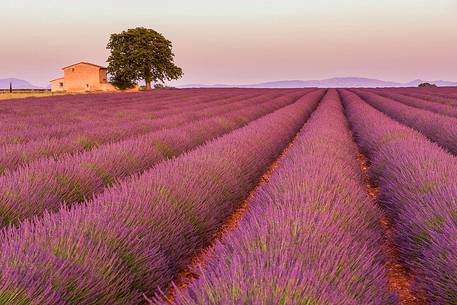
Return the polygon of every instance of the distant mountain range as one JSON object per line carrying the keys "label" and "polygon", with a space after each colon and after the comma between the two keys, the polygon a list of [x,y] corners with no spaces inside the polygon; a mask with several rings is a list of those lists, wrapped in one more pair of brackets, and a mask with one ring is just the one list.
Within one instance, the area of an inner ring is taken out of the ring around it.
{"label": "distant mountain range", "polygon": [[193,84],[178,86],[180,88],[214,88],[219,87],[226,88],[230,87],[253,88],[294,88],[311,87],[334,88],[361,87],[417,87],[420,83],[429,82],[437,85],[438,86],[457,86],[457,82],[445,81],[440,80],[432,81],[415,80],[405,83],[366,78],[348,77],[336,77],[338,78],[333,78],[321,80],[310,80],[306,81],[300,80],[296,80],[276,81],[253,84],[245,85],[238,85],[216,84],[212,85],[200,84]]}
{"label": "distant mountain range", "polygon": [[[322,80],[290,80],[266,82],[254,84],[242,85],[216,84],[212,85],[204,84],[192,84],[176,86],[180,88],[227,88],[231,87],[248,88],[296,88],[311,87],[334,88],[361,87],[417,87],[420,83],[427,82],[435,84],[438,86],[457,86],[457,82],[439,80],[433,81],[424,81],[419,79],[404,83],[367,78],[349,77],[338,77]],[[14,78],[8,78],[6,79],[0,79],[0,89],[8,89],[11,81],[14,89],[41,89],[50,88],[50,86],[44,87],[36,86],[25,80]]]}
{"label": "distant mountain range", "polygon": [[8,78],[4,79],[0,79],[0,89],[9,89],[10,83],[12,84],[13,89],[45,89],[44,87],[36,86],[25,80],[14,78]]}

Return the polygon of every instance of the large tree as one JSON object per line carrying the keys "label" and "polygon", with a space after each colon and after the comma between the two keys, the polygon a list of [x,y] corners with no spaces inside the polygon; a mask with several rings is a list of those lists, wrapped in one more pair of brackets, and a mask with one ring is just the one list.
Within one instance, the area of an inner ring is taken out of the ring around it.
{"label": "large tree", "polygon": [[118,34],[111,34],[109,42],[107,46],[111,53],[108,59],[108,70],[112,84],[121,89],[125,89],[132,88],[139,81],[144,80],[146,85],[146,90],[151,90],[151,82],[162,82],[180,78],[183,74],[182,69],[174,64],[174,54],[172,51],[172,43],[161,34],[151,29],[147,29],[142,27],[128,30]]}

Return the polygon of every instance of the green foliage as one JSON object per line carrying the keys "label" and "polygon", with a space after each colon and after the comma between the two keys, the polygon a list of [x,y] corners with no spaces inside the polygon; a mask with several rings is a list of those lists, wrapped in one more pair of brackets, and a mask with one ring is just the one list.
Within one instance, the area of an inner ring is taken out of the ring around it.
{"label": "green foliage", "polygon": [[176,89],[175,87],[171,86],[167,86],[162,83],[156,83],[154,86],[155,89]]}
{"label": "green foliage", "polygon": [[83,162],[80,164],[81,168],[82,168],[93,171],[98,177],[102,179],[104,185],[107,186],[111,186],[116,180],[116,178],[107,171],[97,164],[89,162]]}
{"label": "green foliage", "polygon": [[158,141],[153,144],[154,146],[162,155],[168,159],[169,159],[176,155],[174,148],[160,141]]}
{"label": "green foliage", "polygon": [[2,289],[2,291],[0,291],[0,304],[8,304],[13,305],[17,304],[20,305],[33,304],[31,299],[23,289],[17,288],[12,288],[10,289]]}
{"label": "green foliage", "polygon": [[434,84],[433,84],[425,82],[426,83],[422,83],[417,86],[419,87],[438,87]]}
{"label": "green foliage", "polygon": [[97,146],[97,142],[94,140],[87,137],[83,135],[79,136],[76,136],[74,140],[81,145],[82,145],[85,150],[89,150]]}
{"label": "green foliage", "polygon": [[432,181],[426,181],[421,185],[419,186],[418,191],[422,194],[427,194],[433,191],[436,185],[436,182]]}
{"label": "green foliage", "polygon": [[123,71],[114,72],[114,69],[110,72],[112,75],[110,78],[110,82],[117,88],[123,90],[130,89],[134,87],[136,83],[134,82],[135,77],[134,75],[130,75],[130,76],[126,75]]}
{"label": "green foliage", "polygon": [[110,80],[114,85],[120,89],[125,89],[132,88],[139,81],[144,79],[148,91],[151,87],[151,82],[162,82],[180,78],[183,74],[182,69],[174,64],[174,54],[172,51],[172,43],[161,34],[151,29],[140,27],[133,29],[130,29],[119,34],[111,34],[107,49],[111,50],[111,54],[108,59],[108,71],[111,76]]}
{"label": "green foliage", "polygon": [[445,222],[445,217],[444,217],[440,215],[436,215],[429,219],[427,223],[427,227],[432,230],[435,230],[440,228]]}

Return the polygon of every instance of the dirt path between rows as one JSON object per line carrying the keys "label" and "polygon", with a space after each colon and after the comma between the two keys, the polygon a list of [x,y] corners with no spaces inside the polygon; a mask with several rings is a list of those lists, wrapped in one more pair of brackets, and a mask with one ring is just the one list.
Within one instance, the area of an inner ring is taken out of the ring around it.
{"label": "dirt path between rows", "polygon": [[[270,165],[259,179],[256,185],[249,193],[245,199],[241,202],[232,215],[227,218],[215,234],[212,240],[208,246],[196,252],[191,259],[191,264],[181,271],[173,282],[173,286],[164,293],[165,295],[164,299],[170,304],[174,304],[174,298],[176,294],[185,289],[194,281],[199,278],[199,274],[195,272],[197,266],[205,267],[205,263],[210,259],[214,248],[217,241],[223,241],[225,236],[236,229],[243,218],[248,208],[249,203],[254,197],[257,191],[268,182],[275,169],[278,167],[281,161],[285,156],[290,148],[295,142],[302,129],[300,129],[280,154]],[[149,304],[157,304],[152,300],[146,299]]]}
{"label": "dirt path between rows", "polygon": [[[387,260],[386,265],[388,272],[388,282],[390,290],[398,294],[400,301],[400,305],[425,305],[426,303],[424,297],[415,294],[412,289],[414,278],[402,265],[399,261],[398,256],[398,252],[393,242],[393,233],[391,220],[384,214],[380,220],[384,233],[383,245],[382,246],[384,254]],[[377,204],[379,200],[379,188],[370,181],[368,173],[369,167],[369,162],[367,157],[361,153],[359,153],[358,158],[367,190],[368,194],[373,201]]]}

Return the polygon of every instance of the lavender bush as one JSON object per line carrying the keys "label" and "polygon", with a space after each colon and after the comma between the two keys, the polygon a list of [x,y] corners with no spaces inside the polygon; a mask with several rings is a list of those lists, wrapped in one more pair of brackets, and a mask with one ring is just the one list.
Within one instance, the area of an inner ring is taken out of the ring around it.
{"label": "lavender bush", "polygon": [[[164,130],[124,141],[103,146],[98,149],[74,156],[69,156],[61,160],[44,160],[22,168],[11,174],[0,177],[0,225],[16,224],[26,218],[39,215],[46,210],[54,211],[64,204],[69,205],[76,202],[81,202],[102,191],[104,187],[109,186],[119,179],[136,173],[140,173],[162,160],[176,156],[183,152],[245,124],[268,113],[287,105],[294,101],[295,97],[285,96],[268,102],[247,107],[239,104],[235,105],[238,110],[204,120],[197,121],[179,128]],[[309,105],[316,103],[323,92],[319,90],[307,95],[303,98]]]}
{"label": "lavender bush", "polygon": [[393,92],[385,90],[379,91],[375,91],[369,90],[369,92],[373,92],[383,96],[400,102],[408,106],[430,111],[440,114],[456,118],[457,116],[457,107],[446,105],[441,105],[437,103],[432,103],[426,100],[417,97],[409,96],[401,94],[397,94]]}
{"label": "lavender bush", "polygon": [[[173,117],[176,121],[175,125],[180,123],[183,119],[192,119],[200,114],[202,116],[213,108],[240,101],[240,96],[235,98],[218,100],[215,104],[213,100],[196,101],[195,98],[189,102],[183,103],[178,106],[174,105],[171,109],[163,109],[159,111],[151,112],[141,112],[137,115],[129,116],[126,119],[112,118],[106,120],[96,115],[92,121],[87,121],[83,123],[69,125],[57,123],[50,127],[36,128],[31,128],[25,132],[21,131],[13,132],[6,131],[6,135],[3,140],[17,143],[15,144],[8,144],[0,146],[0,155],[2,159],[15,157],[19,159],[16,163],[22,164],[44,156],[52,156],[56,158],[64,153],[93,148],[95,146],[148,132],[161,127],[172,126]],[[126,110],[117,113],[127,117]],[[1,161],[0,166],[4,165],[5,161]],[[59,151],[55,147],[62,147]]]}
{"label": "lavender bush", "polygon": [[457,296],[457,187],[457,158],[448,153],[416,131],[394,121],[368,105],[355,94],[342,90],[341,92],[348,116],[359,144],[370,157],[372,178],[379,182],[381,203],[393,222],[394,242],[398,249],[401,261],[415,276],[417,291],[426,293],[429,304],[456,304]]}
{"label": "lavender bush", "polygon": [[109,189],[92,201],[69,209],[65,207],[55,214],[45,214],[43,218],[25,222],[19,229],[11,228],[3,232],[0,256],[0,299],[12,304],[20,304],[38,302],[42,304],[137,304],[143,300],[143,294],[150,296],[157,292],[158,287],[165,288],[181,268],[189,263],[192,254],[198,249],[206,245],[226,217],[230,215],[255,184],[267,167],[280,153],[315,108],[318,100],[307,95],[295,103],[263,117],[238,130],[174,159],[159,164],[142,175]]}
{"label": "lavender bush", "polygon": [[400,103],[378,95],[364,91],[359,90],[355,90],[364,100],[372,106],[388,115],[399,122],[419,131],[438,144],[453,154],[457,154],[457,118],[453,118],[445,116],[428,111],[419,109],[404,105]]}
{"label": "lavender bush", "polygon": [[403,93],[406,95],[411,96],[419,98],[424,99],[431,102],[436,103],[452,106],[454,107],[457,106],[457,97],[451,98],[453,97],[445,97],[437,95],[430,94],[419,92],[408,91]]}
{"label": "lavender bush", "polygon": [[[24,144],[6,145],[0,148],[0,174],[14,170],[21,166],[43,158],[47,158],[58,159],[67,154],[71,154],[95,148],[106,143],[111,143],[131,138],[162,129],[177,127],[186,123],[231,111],[247,105],[259,104],[281,95],[276,94],[272,95],[266,94],[259,97],[243,99],[236,98],[235,100],[229,99],[223,100],[219,100],[215,103],[211,100],[212,106],[207,103],[198,103],[185,107],[173,107],[172,112],[168,111],[165,115],[163,112],[156,112],[153,118],[125,122],[125,123],[113,126],[113,122],[97,127],[98,123],[88,130],[77,130],[63,137],[53,137],[30,142]],[[298,94],[284,95],[282,96],[289,98],[291,103],[304,93]],[[41,132],[47,133],[47,130]]]}
{"label": "lavender bush", "polygon": [[249,203],[247,212],[236,230],[226,235],[222,243],[218,242],[210,254],[210,260],[196,270],[200,275],[199,279],[175,298],[173,304],[291,304],[395,304],[395,298],[388,290],[386,270],[383,265],[381,247],[382,230],[379,223],[380,211],[369,198],[363,182],[357,157],[358,152],[347,126],[338,95],[335,90],[330,90],[284,157],[266,185],[260,189]]}

